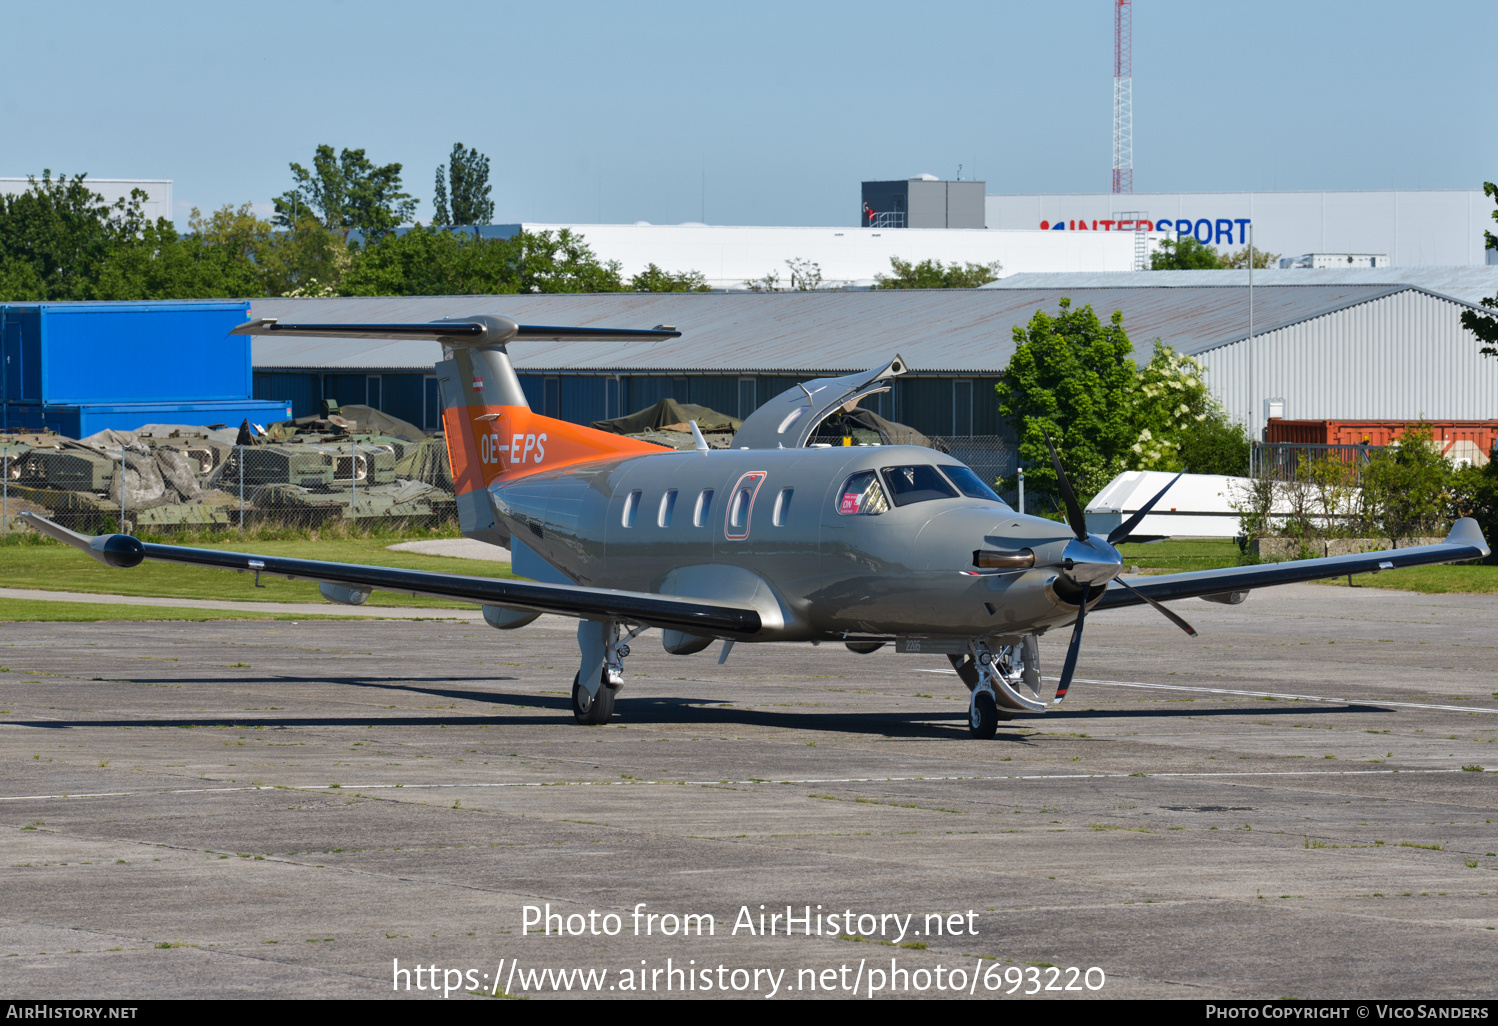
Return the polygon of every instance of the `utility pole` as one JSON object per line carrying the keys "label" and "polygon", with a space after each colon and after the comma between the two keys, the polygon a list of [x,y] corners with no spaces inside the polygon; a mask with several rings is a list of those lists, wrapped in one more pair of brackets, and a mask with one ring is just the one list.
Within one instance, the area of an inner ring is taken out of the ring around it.
{"label": "utility pole", "polygon": [[1250,425],[1254,412],[1254,393],[1252,377],[1253,365],[1254,314],[1253,293],[1253,226],[1251,221],[1247,228],[1249,233],[1248,256],[1248,337],[1246,352],[1248,400],[1248,416]]}
{"label": "utility pole", "polygon": [[1115,32],[1113,114],[1113,145],[1112,190],[1113,194],[1131,194],[1133,190],[1132,173],[1132,0],[1114,0]]}

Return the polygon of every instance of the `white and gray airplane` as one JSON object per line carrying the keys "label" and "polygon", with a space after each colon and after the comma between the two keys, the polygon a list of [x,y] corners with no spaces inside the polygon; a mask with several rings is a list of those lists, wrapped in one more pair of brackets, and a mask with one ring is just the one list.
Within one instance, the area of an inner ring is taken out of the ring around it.
{"label": "white and gray airplane", "polygon": [[[234,334],[437,340],[445,347],[438,368],[444,424],[462,531],[467,536],[511,548],[514,573],[529,580],[497,579],[150,544],[124,534],[87,537],[27,513],[37,529],[112,566],[130,568],[148,559],[316,582],[330,601],[359,606],[374,589],[473,602],[496,629],[520,629],[544,612],[577,618],[580,665],[571,689],[575,719],[584,725],[609,722],[631,643],[645,629],[658,628],[667,653],[689,656],[722,639],[722,662],[733,643],[840,642],[862,654],[893,642],[899,651],[945,655],[970,691],[969,724],[973,737],[992,737],[1000,720],[1059,705],[1071,686],[1086,617],[1099,610],[1148,603],[1194,637],[1191,625],[1160,602],[1191,597],[1236,605],[1254,588],[1487,556],[1490,549],[1475,521],[1461,518],[1441,545],[1124,580],[1117,544],[1134,530],[1165,491],[1105,537],[1088,533],[1080,507],[1052,448],[1068,523],[1016,513],[962,462],[930,449],[910,446],[808,447],[816,428],[830,415],[884,389],[906,369],[901,358],[863,374],[809,381],[771,400],[745,420],[729,449],[677,451],[538,415],[528,407],[506,346],[551,340],[611,342],[679,337],[673,329],[631,330],[520,325],[505,317],[477,316],[420,324],[293,324],[261,319],[236,327]],[[1043,692],[1037,638],[1070,624],[1072,632],[1055,694]]]}

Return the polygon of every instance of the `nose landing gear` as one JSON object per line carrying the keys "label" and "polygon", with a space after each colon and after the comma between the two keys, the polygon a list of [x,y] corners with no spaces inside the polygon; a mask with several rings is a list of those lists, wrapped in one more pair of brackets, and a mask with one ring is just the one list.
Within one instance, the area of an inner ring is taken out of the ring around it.
{"label": "nose landing gear", "polygon": [[1026,635],[1018,645],[991,645],[986,638],[970,642],[968,653],[948,655],[949,660],[960,678],[970,688],[969,726],[971,736],[984,739],[994,736],[999,721],[1012,719],[1018,711],[1044,712],[1048,705],[1040,695],[1040,678],[1038,664],[1038,645],[1034,635]]}

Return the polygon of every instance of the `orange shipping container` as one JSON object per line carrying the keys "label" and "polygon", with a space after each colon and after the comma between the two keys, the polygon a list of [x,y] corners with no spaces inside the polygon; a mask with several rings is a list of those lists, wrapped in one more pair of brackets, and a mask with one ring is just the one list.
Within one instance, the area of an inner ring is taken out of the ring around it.
{"label": "orange shipping container", "polygon": [[[1266,440],[1270,443],[1282,443],[1384,446],[1403,437],[1406,431],[1420,422],[1391,420],[1290,420],[1271,418],[1267,424]],[[1452,458],[1483,463],[1498,444],[1498,420],[1472,421],[1442,421],[1428,420],[1423,422],[1430,431],[1432,439],[1441,445],[1443,453]]]}

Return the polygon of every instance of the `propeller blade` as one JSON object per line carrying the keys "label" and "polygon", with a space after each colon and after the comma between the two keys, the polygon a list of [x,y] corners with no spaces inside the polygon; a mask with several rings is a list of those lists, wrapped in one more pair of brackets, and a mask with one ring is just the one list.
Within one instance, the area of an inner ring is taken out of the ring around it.
{"label": "propeller blade", "polygon": [[1059,704],[1066,697],[1075,671],[1087,608],[1087,604],[1090,599],[1090,586],[1084,583],[1081,604],[1067,652],[1053,705]]}
{"label": "propeller blade", "polygon": [[1115,578],[1115,583],[1117,583],[1134,595],[1150,605],[1192,637],[1197,637],[1198,633],[1187,621],[1157,601],[1134,588],[1120,578]]}
{"label": "propeller blade", "polygon": [[1127,538],[1143,519],[1178,480],[1185,472],[1177,474],[1174,478],[1140,509],[1128,519],[1110,532],[1107,539],[1110,545],[1115,545]]}
{"label": "propeller blade", "polygon": [[1068,522],[1077,538],[1084,542],[1089,540],[1085,522],[1085,517],[1063,468],[1056,449],[1047,431],[1042,426],[1042,432],[1049,450],[1058,481],[1058,486],[1066,509]]}

